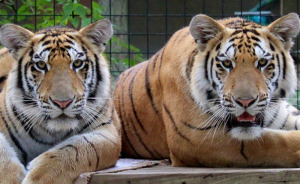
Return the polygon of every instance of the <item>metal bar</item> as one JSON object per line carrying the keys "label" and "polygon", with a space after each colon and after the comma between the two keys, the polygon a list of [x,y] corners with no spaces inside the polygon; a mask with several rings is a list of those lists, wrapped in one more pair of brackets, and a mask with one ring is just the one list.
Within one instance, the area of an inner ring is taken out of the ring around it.
{"label": "metal bar", "polygon": [[[299,102],[300,104],[299,97],[299,81],[298,83],[299,77],[299,64],[297,61],[297,65],[296,63],[297,67],[296,68],[298,74],[297,77],[298,81],[297,79],[297,87],[296,94],[297,98],[296,102],[296,106],[299,110]],[[296,54],[297,52],[296,56],[298,62],[299,60],[299,51],[298,53],[299,49],[299,35],[296,40],[296,52],[297,50]],[[297,11],[298,15],[300,13],[299,10],[299,0],[297,0]]]}
{"label": "metal bar", "polygon": [[15,22],[13,22],[17,24],[18,22],[18,0],[16,0],[16,5],[15,18]]}
{"label": "metal bar", "polygon": [[146,0],[146,7],[147,5],[146,10],[146,15],[147,13],[146,20],[146,41],[147,39],[146,43],[147,41],[146,45],[147,53],[146,57],[147,55],[147,61],[149,58],[149,15],[148,17],[149,11],[149,0]]}
{"label": "metal bar", "polygon": [[91,24],[93,21],[93,0],[90,0],[90,4],[91,8],[90,6],[91,10]]}
{"label": "metal bar", "polygon": [[187,15],[186,11],[187,7],[186,2],[186,0],[184,0],[184,24],[186,27],[187,23],[187,18],[186,13]]}
{"label": "metal bar", "polygon": [[53,26],[56,25],[56,10],[55,12],[56,6],[56,0],[53,0],[53,13],[54,11],[53,16],[54,22]]}
{"label": "metal bar", "polygon": [[168,40],[168,34],[167,36],[168,30],[168,0],[165,0],[165,42],[169,41]]}
{"label": "metal bar", "polygon": [[[131,47],[130,49],[131,39],[130,34],[128,34],[128,53],[127,51],[128,55],[128,61],[129,59],[128,65],[128,67],[129,69],[131,65],[130,61],[131,57]],[[128,6],[127,4],[128,8],[127,6],[128,11],[127,13],[128,15],[127,14],[128,19],[127,22],[128,26],[127,24],[128,33],[129,33],[131,32],[130,27],[130,15],[131,17],[130,12],[130,0],[128,0]]]}
{"label": "metal bar", "polygon": [[[112,66],[112,45],[113,43],[110,39],[110,45],[109,43],[110,47],[109,60],[110,66]],[[113,1],[109,0],[109,13],[110,17],[109,15],[109,20],[112,21],[112,16],[111,18],[112,12],[112,2]]]}
{"label": "metal bar", "polygon": [[34,13],[35,17],[34,15],[34,27],[35,25],[34,31],[38,30],[37,29],[37,19],[36,21],[37,17],[36,14],[37,16],[37,5],[36,0],[35,0]]}

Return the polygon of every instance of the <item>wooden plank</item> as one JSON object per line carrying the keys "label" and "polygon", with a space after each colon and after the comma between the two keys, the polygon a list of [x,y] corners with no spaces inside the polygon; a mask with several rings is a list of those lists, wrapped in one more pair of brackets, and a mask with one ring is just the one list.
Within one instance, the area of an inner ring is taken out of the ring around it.
{"label": "wooden plank", "polygon": [[300,183],[300,169],[296,168],[278,169],[247,168],[219,168],[215,169],[211,168],[192,168],[172,167],[168,165],[160,165],[152,167],[134,170],[129,170],[121,172],[115,173],[105,173],[97,174],[93,175],[90,181],[90,184],[150,184],[197,184],[201,183],[206,184],[206,183],[213,184],[222,183],[226,184],[239,183],[243,184],[246,183],[268,183],[266,184],[275,183]]}

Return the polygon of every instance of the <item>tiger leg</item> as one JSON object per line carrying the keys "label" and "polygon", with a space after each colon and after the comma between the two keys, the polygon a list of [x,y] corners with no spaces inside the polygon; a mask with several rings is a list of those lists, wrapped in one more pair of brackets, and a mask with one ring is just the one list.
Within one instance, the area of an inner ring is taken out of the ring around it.
{"label": "tiger leg", "polygon": [[25,176],[26,171],[23,165],[19,160],[16,153],[12,147],[9,144],[2,133],[0,133],[0,180],[0,184],[20,184]]}
{"label": "tiger leg", "polygon": [[44,184],[48,183],[63,184],[71,184],[81,173],[94,171],[111,167],[117,162],[120,153],[121,145],[119,137],[119,133],[115,127],[111,124],[106,127],[100,127],[102,128],[91,132],[78,135],[72,137],[39,156],[29,163],[27,168],[28,172],[22,184]]}

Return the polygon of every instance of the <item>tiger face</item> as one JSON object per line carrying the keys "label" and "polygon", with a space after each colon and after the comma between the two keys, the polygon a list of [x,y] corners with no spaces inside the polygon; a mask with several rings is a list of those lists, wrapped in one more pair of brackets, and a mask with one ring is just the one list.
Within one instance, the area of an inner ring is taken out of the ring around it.
{"label": "tiger face", "polygon": [[[8,79],[9,83],[8,87],[10,91],[9,95],[16,99],[15,104],[18,108],[22,108],[26,116],[32,118],[32,121],[36,121],[46,123],[42,126],[51,131],[64,131],[78,128],[83,119],[85,123],[95,120],[99,112],[94,110],[105,103],[109,97],[109,75],[107,65],[105,60],[101,54],[104,50],[106,44],[112,35],[112,26],[108,20],[101,20],[84,28],[79,31],[73,29],[57,27],[45,29],[36,33],[35,34],[23,28],[16,25],[8,24],[2,27],[2,44],[9,48],[16,61],[14,68]],[[5,40],[4,36],[10,37]],[[10,39],[10,43],[6,41]]]}
{"label": "tiger face", "polygon": [[[286,98],[294,92],[296,88],[297,81],[294,63],[289,51],[293,44],[292,40],[297,34],[299,30],[299,20],[297,14],[290,14],[277,20],[268,26],[264,26],[239,18],[231,18],[220,23],[204,15],[198,15],[191,21],[190,28],[190,32],[198,44],[200,52],[206,53],[195,57],[197,67],[193,68],[191,79],[192,79],[192,93],[201,108],[213,115],[217,122],[227,127],[234,138],[241,139],[251,139],[259,137],[262,132],[262,128],[266,126],[264,118],[272,113],[272,105],[281,100]],[[205,82],[199,79],[205,78]],[[212,126],[220,126],[216,124]]]}

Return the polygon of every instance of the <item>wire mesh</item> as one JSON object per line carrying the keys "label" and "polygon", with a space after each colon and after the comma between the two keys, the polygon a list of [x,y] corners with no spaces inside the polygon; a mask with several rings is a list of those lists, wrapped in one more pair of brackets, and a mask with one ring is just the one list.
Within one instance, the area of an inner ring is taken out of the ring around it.
{"label": "wire mesh", "polygon": [[[92,10],[87,16],[92,23],[94,10],[93,3],[98,3],[103,7],[102,16],[109,18],[114,25],[115,31],[114,37],[110,43],[106,50],[106,56],[111,65],[110,69],[114,80],[121,72],[133,66],[138,63],[148,59],[160,49],[168,40],[175,31],[189,24],[189,22],[194,15],[202,13],[217,19],[229,17],[239,16],[247,18],[262,24],[267,24],[285,14],[292,12],[300,13],[300,0],[255,0],[251,1],[243,0],[174,0],[120,0],[116,1],[110,0],[100,0],[96,1],[88,0],[77,0]],[[29,23],[34,23],[33,31],[41,28],[38,23],[44,21],[45,17],[51,17],[52,26],[59,24],[58,19],[61,15],[63,4],[59,6],[59,0],[47,0],[53,10],[46,14],[37,10],[37,1],[31,0],[0,0],[0,23],[5,22],[12,22],[23,26]],[[292,50],[292,55],[296,63],[298,74],[300,70],[299,61],[299,40],[298,37]],[[30,2],[34,3],[33,14],[20,14],[19,8],[26,2]],[[299,108],[298,99],[300,98],[298,89],[296,95],[290,101]],[[7,9],[5,4],[13,4],[13,8]],[[79,16],[72,11],[72,18]]]}

